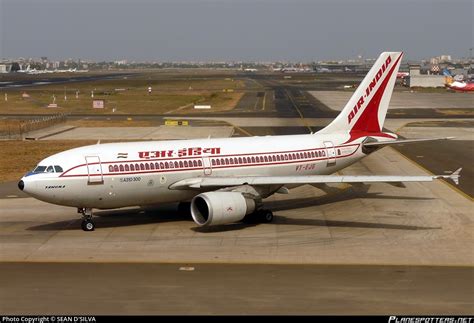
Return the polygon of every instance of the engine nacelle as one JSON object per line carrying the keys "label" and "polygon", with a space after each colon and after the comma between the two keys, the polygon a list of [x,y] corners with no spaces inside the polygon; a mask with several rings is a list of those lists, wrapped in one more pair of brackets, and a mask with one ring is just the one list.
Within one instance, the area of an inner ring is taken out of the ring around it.
{"label": "engine nacelle", "polygon": [[246,198],[239,192],[208,192],[206,193],[202,193],[194,197],[191,203],[191,213],[194,221],[200,226],[218,225],[231,223],[240,221],[248,214],[255,210],[255,200]]}

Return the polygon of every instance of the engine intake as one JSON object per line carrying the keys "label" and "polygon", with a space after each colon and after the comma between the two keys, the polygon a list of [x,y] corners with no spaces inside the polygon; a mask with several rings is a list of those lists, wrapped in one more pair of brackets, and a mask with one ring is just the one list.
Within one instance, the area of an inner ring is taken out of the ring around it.
{"label": "engine intake", "polygon": [[194,222],[200,226],[205,226],[226,224],[241,221],[247,214],[252,213],[255,209],[255,200],[246,198],[239,192],[208,192],[206,193],[202,193],[194,197],[191,203],[191,212]]}

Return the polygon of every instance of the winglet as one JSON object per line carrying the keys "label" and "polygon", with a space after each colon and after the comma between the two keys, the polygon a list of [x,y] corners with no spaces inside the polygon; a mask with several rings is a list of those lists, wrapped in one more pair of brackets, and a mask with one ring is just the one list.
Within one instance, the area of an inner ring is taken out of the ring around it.
{"label": "winglet", "polygon": [[463,168],[458,168],[457,170],[452,173],[449,177],[456,185],[459,185],[459,181],[460,173],[462,169]]}
{"label": "winglet", "polygon": [[459,168],[451,174],[449,175],[442,175],[434,176],[434,178],[441,178],[450,179],[457,185],[459,185],[460,171],[461,173],[462,168]]}

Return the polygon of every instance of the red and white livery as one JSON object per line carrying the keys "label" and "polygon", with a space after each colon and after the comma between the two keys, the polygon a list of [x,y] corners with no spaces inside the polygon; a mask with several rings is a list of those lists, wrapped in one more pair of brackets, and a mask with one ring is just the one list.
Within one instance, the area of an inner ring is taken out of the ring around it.
{"label": "red and white livery", "polygon": [[401,52],[384,52],[379,57],[338,117],[325,128],[315,134],[234,138],[100,144],[73,149],[59,153],[42,160],[34,170],[23,177],[18,187],[28,194],[40,200],[60,205],[75,207],[83,214],[82,228],[86,231],[94,230],[92,219],[92,208],[105,209],[132,206],[146,206],[172,202],[188,202],[194,221],[200,226],[227,224],[253,218],[268,222],[273,218],[272,212],[262,208],[262,200],[277,192],[287,193],[289,188],[305,184],[431,181],[437,178],[450,178],[458,182],[459,170],[450,175],[430,176],[337,176],[332,174],[358,161],[377,149],[386,145],[412,142],[421,140],[398,140],[395,134],[383,131],[383,126],[402,56]]}
{"label": "red and white livery", "polygon": [[469,83],[457,81],[453,81],[455,82],[447,82],[446,85],[449,89],[456,91],[463,92],[467,92],[474,91],[474,83]]}

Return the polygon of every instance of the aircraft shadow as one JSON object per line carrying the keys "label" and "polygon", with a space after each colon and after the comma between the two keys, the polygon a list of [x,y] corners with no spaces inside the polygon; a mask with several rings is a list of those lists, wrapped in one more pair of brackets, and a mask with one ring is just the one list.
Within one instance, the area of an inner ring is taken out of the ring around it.
{"label": "aircraft shadow", "polygon": [[[191,215],[181,213],[174,207],[164,206],[159,208],[147,209],[138,208],[124,210],[120,209],[111,210],[95,211],[93,219],[97,228],[108,228],[123,227],[170,222],[187,221],[192,221]],[[27,229],[31,231],[45,231],[68,230],[80,230],[81,218],[78,213],[78,217],[74,219],[33,226]]]}
{"label": "aircraft shadow", "polygon": [[426,227],[410,225],[395,224],[391,224],[375,222],[365,222],[353,221],[335,220],[313,219],[290,218],[283,216],[275,216],[272,223],[280,225],[293,225],[310,226],[333,227],[358,228],[382,229],[401,230],[427,230],[442,229],[442,227]]}
{"label": "aircraft shadow", "polygon": [[[94,211],[94,218],[97,228],[109,228],[134,226],[148,224],[156,224],[168,222],[187,221],[192,221],[191,215],[178,211],[175,204],[173,205],[166,205],[153,208],[143,208],[104,210]],[[273,201],[265,202],[265,207],[270,209],[275,212],[321,205],[347,200],[359,198],[370,198],[410,200],[429,200],[432,198],[427,198],[399,196],[388,196],[381,193],[367,193],[368,185],[360,187],[341,190],[337,189],[332,191],[328,194],[320,197],[300,198],[282,201]],[[378,228],[407,230],[440,229],[435,227],[423,227],[389,224],[347,221],[339,221],[315,219],[298,219],[285,217],[275,214],[273,224],[286,225],[297,225],[364,228]],[[75,219],[54,222],[30,227],[26,230],[35,231],[47,231],[80,230],[81,219],[79,216]],[[261,224],[257,222],[251,223],[239,223],[207,227],[192,227],[191,230],[202,233],[223,232],[241,230]]]}
{"label": "aircraft shadow", "polygon": [[400,200],[433,200],[433,198],[428,198],[412,196],[392,196],[379,192],[368,193],[369,185],[362,185],[355,187],[351,187],[347,189],[343,189],[331,188],[331,191],[326,195],[319,197],[299,198],[287,200],[273,201],[264,202],[265,208],[271,209],[272,211],[276,211],[296,209],[328,204],[361,198],[366,199]]}

